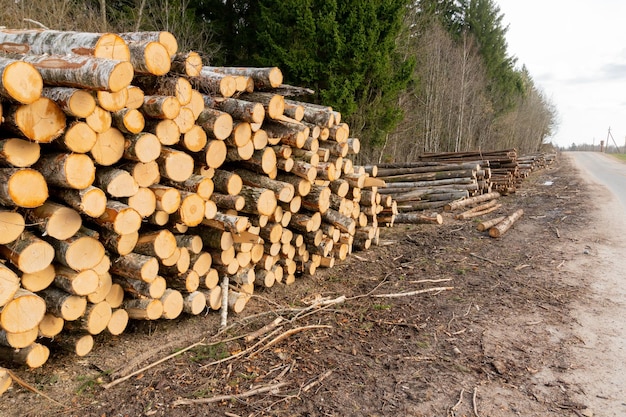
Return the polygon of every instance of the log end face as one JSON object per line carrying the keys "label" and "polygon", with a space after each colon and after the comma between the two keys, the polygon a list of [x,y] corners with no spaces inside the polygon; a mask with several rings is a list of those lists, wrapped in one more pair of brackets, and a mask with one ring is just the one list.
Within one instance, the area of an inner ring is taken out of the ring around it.
{"label": "log end face", "polygon": [[134,70],[132,64],[129,62],[119,62],[112,71],[109,80],[108,90],[113,93],[116,93],[128,88],[132,81],[134,76]]}
{"label": "log end face", "polygon": [[119,35],[112,33],[105,33],[100,38],[96,44],[94,50],[94,56],[98,58],[102,58],[120,61],[130,61],[130,51],[128,46],[124,40]]}
{"label": "log end face", "polygon": [[28,169],[22,169],[14,173],[10,178],[8,182],[8,189],[11,200],[19,207],[28,208],[35,208],[44,204],[47,199],[49,194],[47,184],[42,174],[35,170],[27,168]]}
{"label": "log end face", "polygon": [[9,96],[18,102],[24,104],[29,104],[33,103],[40,98],[43,87],[43,80],[38,70],[32,65],[28,63],[20,61],[16,61],[8,65],[5,69],[2,75],[2,80],[3,86]]}
{"label": "log end face", "polygon": [[146,45],[144,54],[145,56],[146,67],[149,73],[157,76],[161,76],[166,74],[170,71],[171,63],[170,55],[165,46],[158,42],[150,42]]}
{"label": "log end face", "polygon": [[66,163],[65,172],[68,184],[75,189],[82,190],[92,185],[95,179],[96,168],[92,159],[87,154],[77,154],[79,153],[69,155]]}

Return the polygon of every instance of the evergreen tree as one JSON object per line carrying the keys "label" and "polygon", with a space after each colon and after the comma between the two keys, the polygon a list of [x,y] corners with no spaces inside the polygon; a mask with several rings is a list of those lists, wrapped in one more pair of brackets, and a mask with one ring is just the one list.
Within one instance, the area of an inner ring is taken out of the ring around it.
{"label": "evergreen tree", "polygon": [[403,116],[397,104],[397,97],[411,79],[412,61],[406,61],[396,52],[396,39],[402,28],[403,19],[408,0],[329,0],[321,2],[310,0],[286,0],[278,2],[268,0],[242,1],[197,0],[196,6],[223,42],[226,51],[219,57],[224,59],[215,63],[225,65],[278,66],[283,72],[287,83],[306,86],[316,91],[315,101],[332,106],[343,113],[359,135],[375,144],[380,142]]}
{"label": "evergreen tree", "polygon": [[485,65],[489,82],[489,89],[492,101],[497,115],[505,113],[513,107],[518,97],[524,93],[523,78],[514,68],[516,60],[508,55],[506,39],[507,28],[503,27],[502,21],[503,17],[498,6],[491,0],[470,0],[465,2],[464,7],[465,15],[464,19],[465,27],[476,39]]}

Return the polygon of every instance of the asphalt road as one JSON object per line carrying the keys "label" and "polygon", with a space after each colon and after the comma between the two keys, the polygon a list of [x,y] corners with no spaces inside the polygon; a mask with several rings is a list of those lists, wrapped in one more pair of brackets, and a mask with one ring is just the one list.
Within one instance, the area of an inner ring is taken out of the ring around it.
{"label": "asphalt road", "polygon": [[598,152],[568,152],[567,155],[573,157],[577,166],[588,176],[591,181],[599,184],[607,188],[620,202],[626,212],[626,163],[619,160],[606,154]]}
{"label": "asphalt road", "polygon": [[581,402],[590,406],[594,417],[626,417],[626,164],[606,154],[591,152],[567,152],[562,156],[572,160],[583,178],[593,186],[590,195],[580,196],[586,199],[592,216],[590,222],[583,227],[584,232],[579,236],[572,237],[576,250],[585,254],[577,257],[580,261],[568,266],[573,276],[589,284],[589,292],[586,296],[586,300],[574,306],[570,313],[573,317],[572,328],[583,344],[573,345],[568,380],[583,388],[580,397]]}

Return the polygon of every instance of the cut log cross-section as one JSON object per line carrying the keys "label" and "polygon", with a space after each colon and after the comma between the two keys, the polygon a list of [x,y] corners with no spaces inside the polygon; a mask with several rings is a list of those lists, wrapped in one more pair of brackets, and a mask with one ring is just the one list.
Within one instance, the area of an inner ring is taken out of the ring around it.
{"label": "cut log cross-section", "polygon": [[24,332],[37,327],[45,315],[46,309],[46,302],[38,295],[23,289],[18,289],[10,301],[5,304],[0,311],[0,324],[2,328],[8,332],[17,333]]}
{"label": "cut log cross-section", "polygon": [[28,167],[34,164],[40,158],[40,145],[30,141],[17,138],[10,138],[6,139],[0,139],[0,165],[19,168]]}
{"label": "cut log cross-section", "polygon": [[[43,83],[40,73],[30,64],[0,56],[0,96],[13,100],[23,104],[29,104],[40,98],[42,93]],[[0,49],[3,49],[1,45]]]}
{"label": "cut log cross-section", "polygon": [[44,234],[60,240],[68,239],[76,233],[80,228],[82,224],[82,219],[79,213],[73,209],[51,201],[46,201],[43,205],[39,207],[26,212],[26,216],[29,222],[33,224]]}
{"label": "cut log cross-section", "polygon": [[0,253],[21,271],[25,273],[32,273],[40,271],[49,266],[54,258],[54,248],[48,243],[28,231],[24,231],[16,240],[6,245],[0,245]]}

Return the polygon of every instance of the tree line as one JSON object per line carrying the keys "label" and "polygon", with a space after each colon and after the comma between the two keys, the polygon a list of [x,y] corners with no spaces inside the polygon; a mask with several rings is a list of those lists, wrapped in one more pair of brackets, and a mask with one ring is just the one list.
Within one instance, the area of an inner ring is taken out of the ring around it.
{"label": "tree line", "polygon": [[180,49],[202,52],[205,63],[218,66],[277,66],[282,70],[287,84],[310,87],[316,94],[301,99],[331,106],[341,112],[344,120],[350,124],[352,136],[362,140],[361,162],[409,161],[424,153],[515,148],[521,153],[537,152],[556,127],[557,112],[524,66],[520,67],[507,48],[503,14],[493,0],[157,0],[0,0],[3,25],[10,28],[39,27],[62,30],[109,31],[168,30],[177,37]]}

